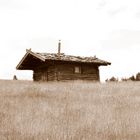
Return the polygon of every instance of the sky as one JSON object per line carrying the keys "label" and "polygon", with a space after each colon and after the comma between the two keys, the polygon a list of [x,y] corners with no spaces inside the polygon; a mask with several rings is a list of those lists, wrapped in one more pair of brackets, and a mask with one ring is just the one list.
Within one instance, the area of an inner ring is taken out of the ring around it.
{"label": "sky", "polygon": [[61,39],[62,45],[61,52],[67,54],[85,56],[92,56],[96,55],[96,57],[110,62],[112,63],[111,66],[104,66],[100,67],[100,71],[101,81],[102,81],[113,76],[120,78],[125,77],[129,77],[136,74],[136,73],[140,72],[140,67],[139,63],[140,57],[140,1],[138,0],[69,0],[0,0],[0,67],[0,79],[12,79],[13,75],[17,75],[17,79],[32,79],[32,72],[26,71],[22,71],[16,70],[16,66],[26,52],[26,49],[32,48],[32,51],[39,52],[51,52],[56,53],[57,51],[58,40]]}

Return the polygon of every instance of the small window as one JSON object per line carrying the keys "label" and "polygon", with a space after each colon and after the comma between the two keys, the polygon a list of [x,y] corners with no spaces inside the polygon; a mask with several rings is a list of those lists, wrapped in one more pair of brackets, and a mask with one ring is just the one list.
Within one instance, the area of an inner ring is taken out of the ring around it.
{"label": "small window", "polygon": [[76,66],[74,70],[75,73],[81,73],[80,67]]}

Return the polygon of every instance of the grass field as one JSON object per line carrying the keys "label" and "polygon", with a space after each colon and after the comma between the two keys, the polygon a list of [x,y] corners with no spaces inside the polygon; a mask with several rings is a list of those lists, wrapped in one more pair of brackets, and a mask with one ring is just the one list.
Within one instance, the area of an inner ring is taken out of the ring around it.
{"label": "grass field", "polygon": [[0,140],[140,140],[140,82],[107,83],[107,84],[92,83],[80,82],[82,81],[74,82],[61,82],[57,83],[53,82],[47,83],[36,83],[24,81],[7,81],[1,80],[0,83]]}

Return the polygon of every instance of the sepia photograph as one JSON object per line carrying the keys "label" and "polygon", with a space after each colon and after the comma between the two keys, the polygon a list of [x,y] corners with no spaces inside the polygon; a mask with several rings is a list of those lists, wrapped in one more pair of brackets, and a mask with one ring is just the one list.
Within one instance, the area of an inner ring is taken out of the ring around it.
{"label": "sepia photograph", "polygon": [[140,67],[139,63],[140,57],[140,0],[45,0],[0,0],[0,66],[1,64],[0,73],[0,140],[140,140]]}

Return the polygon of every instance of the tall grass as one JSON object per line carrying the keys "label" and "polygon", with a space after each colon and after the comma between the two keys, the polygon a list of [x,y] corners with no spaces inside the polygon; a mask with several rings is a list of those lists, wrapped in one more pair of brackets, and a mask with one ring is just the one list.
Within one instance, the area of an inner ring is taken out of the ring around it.
{"label": "tall grass", "polygon": [[140,138],[140,83],[138,82],[110,83],[104,84],[88,82],[88,83],[79,81],[77,82],[62,82],[54,83],[56,82],[44,83],[37,83],[22,81],[0,81],[0,140],[139,140]]}

